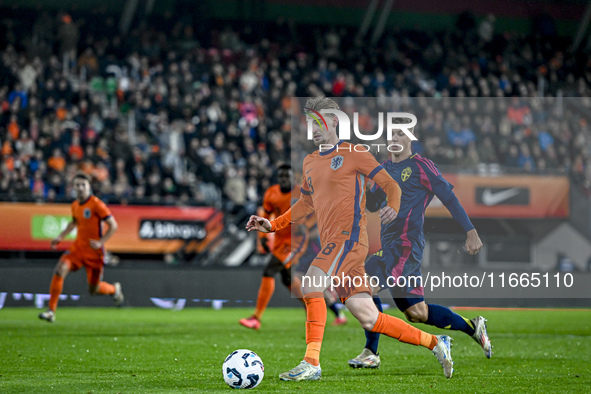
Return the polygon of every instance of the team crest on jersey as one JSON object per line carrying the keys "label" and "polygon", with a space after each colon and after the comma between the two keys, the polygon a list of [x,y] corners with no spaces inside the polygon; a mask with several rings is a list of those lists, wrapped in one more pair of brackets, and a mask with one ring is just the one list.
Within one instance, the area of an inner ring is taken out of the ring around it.
{"label": "team crest on jersey", "polygon": [[339,155],[336,156],[332,158],[330,168],[334,170],[336,170],[342,167],[344,159],[343,160],[343,156]]}
{"label": "team crest on jersey", "polygon": [[411,168],[409,166],[402,171],[401,176],[402,181],[404,182],[411,176],[412,172]]}
{"label": "team crest on jersey", "polygon": [[87,208],[83,210],[83,216],[85,219],[89,219],[91,216],[91,210],[88,208]]}

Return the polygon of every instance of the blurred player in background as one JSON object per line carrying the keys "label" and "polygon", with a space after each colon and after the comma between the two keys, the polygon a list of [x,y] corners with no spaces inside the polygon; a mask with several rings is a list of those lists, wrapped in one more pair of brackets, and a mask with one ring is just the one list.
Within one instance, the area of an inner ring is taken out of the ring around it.
{"label": "blurred player in background", "polygon": [[[444,306],[425,303],[423,286],[415,280],[405,280],[405,288],[388,286],[386,278],[390,276],[394,280],[390,283],[397,283],[399,277],[412,278],[421,277],[421,264],[425,242],[423,233],[424,217],[426,208],[435,195],[445,205],[455,220],[461,225],[467,236],[465,248],[469,254],[474,255],[480,251],[482,243],[474,227],[453,191],[453,186],[443,178],[436,166],[432,161],[412,153],[411,140],[403,131],[399,130],[393,133],[393,140],[387,142],[392,148],[391,158],[381,164],[391,177],[398,182],[402,190],[401,209],[396,219],[389,223],[382,223],[381,232],[381,250],[370,257],[365,266],[367,274],[380,278],[380,285],[373,290],[375,304],[381,312],[382,308],[380,299],[377,295],[380,289],[388,288],[397,306],[409,321],[423,323],[441,328],[461,331],[472,337],[483,349],[487,358],[492,356],[492,347],[487,333],[486,320],[481,316],[469,320]],[[379,333],[366,331],[366,345],[360,355],[348,361],[352,368],[377,368],[381,365],[378,351]],[[374,184],[367,194],[367,209],[373,213],[386,205],[386,194],[379,186]],[[404,119],[397,119],[398,123],[403,123]]]}
{"label": "blurred player in background", "polygon": [[[296,226],[293,240],[291,226],[275,233],[272,250],[269,249],[267,237],[262,237],[261,242],[264,249],[271,252],[272,256],[264,270],[258,294],[255,312],[248,318],[242,319],[238,322],[245,327],[258,330],[261,325],[261,320],[275,289],[275,275],[280,272],[283,283],[295,297],[302,300],[301,283],[298,277],[293,277],[290,268],[305,252],[308,242],[308,230],[305,223]],[[291,206],[292,197],[297,199],[300,193],[299,189],[293,188],[292,171],[290,164],[284,164],[278,167],[277,174],[278,184],[272,186],[264,193],[263,202],[264,217],[268,219],[272,215],[279,216],[287,211]]]}
{"label": "blurred player in background", "polygon": [[[84,267],[86,271],[90,294],[111,295],[114,301],[118,306],[122,303],[124,298],[120,283],[110,284],[101,280],[103,272],[105,253],[104,244],[110,239],[117,229],[117,223],[106,205],[98,198],[92,194],[90,180],[86,174],[78,173],[73,177],[73,187],[76,194],[76,199],[72,204],[72,220],[68,225],[51,243],[53,249],[73,230],[77,227],[77,234],[76,239],[70,249],[63,254],[56,265],[50,288],[49,310],[39,314],[39,318],[51,322],[55,322],[55,312],[57,307],[59,296],[62,292],[64,280],[68,273]],[[108,229],[103,236],[102,225],[103,220],[107,225]]]}
{"label": "blurred player in background", "polygon": [[338,139],[336,132],[339,118],[333,114],[320,115],[322,109],[340,109],[335,101],[324,97],[310,98],[306,104],[306,113],[319,115],[323,118],[323,125],[313,123],[313,140],[317,147],[332,145],[331,149],[320,149],[304,158],[303,169],[304,179],[302,183],[300,199],[285,213],[272,221],[253,215],[247,224],[247,229],[265,232],[279,231],[315,212],[323,249],[315,258],[302,281],[307,316],[306,327],[306,352],[303,360],[294,368],[279,375],[280,379],[289,381],[316,380],[321,379],[320,354],[327,314],[323,291],[331,286],[331,279],[349,277],[349,283],[337,287],[337,293],[350,312],[358,319],[364,329],[385,334],[402,342],[422,346],[431,350],[442,366],[446,377],[451,378],[453,371],[453,362],[451,358],[451,338],[447,336],[436,336],[422,331],[395,317],[379,312],[371,299],[371,293],[364,279],[365,275],[364,262],[368,252],[368,238],[366,230],[365,201],[365,186],[366,176],[375,181],[387,194],[389,204],[381,210],[382,222],[388,223],[394,220],[400,207],[401,188],[368,151],[357,152],[351,144]]}

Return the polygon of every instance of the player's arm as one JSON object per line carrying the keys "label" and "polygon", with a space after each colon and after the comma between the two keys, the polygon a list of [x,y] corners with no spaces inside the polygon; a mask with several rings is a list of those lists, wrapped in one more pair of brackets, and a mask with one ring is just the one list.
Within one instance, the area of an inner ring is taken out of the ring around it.
{"label": "player's arm", "polygon": [[467,236],[465,247],[467,252],[472,255],[478,253],[482,247],[482,243],[476,230],[469,218],[466,212],[453,191],[453,187],[441,174],[435,165],[430,161],[418,163],[427,176],[425,181],[421,182],[423,186],[435,194],[445,206],[452,216],[453,219],[461,225]]}
{"label": "player's arm", "polygon": [[108,228],[104,235],[98,240],[90,240],[90,244],[93,249],[98,249],[102,247],[113,235],[118,229],[118,225],[116,221],[112,215],[109,216],[102,220],[106,223]]}
{"label": "player's arm", "polygon": [[278,231],[288,227],[293,223],[303,219],[314,211],[313,203],[311,195],[307,182],[304,177],[301,186],[301,192],[300,197],[296,203],[292,205],[292,207],[283,214],[271,221],[265,218],[258,216],[252,215],[247,223],[246,230],[251,231],[256,230],[265,233]]}
{"label": "player's arm", "polygon": [[271,221],[263,217],[253,215],[250,217],[246,227],[248,231],[256,230],[263,233],[274,232],[281,230],[302,219],[314,211],[311,197],[308,195],[302,194],[298,200],[290,209],[280,216]]}
{"label": "player's arm", "polygon": [[451,197],[447,197],[450,199],[448,203],[444,204],[452,216],[454,220],[460,224],[466,233],[467,237],[465,245],[465,249],[469,254],[473,255],[479,252],[482,247],[482,243],[476,230],[470,220],[466,212],[453,191],[451,191]]}
{"label": "player's arm", "polygon": [[102,247],[112,236],[117,230],[118,226],[116,221],[107,206],[100,200],[96,206],[94,214],[98,216],[100,220],[106,222],[108,228],[104,235],[100,239],[96,240],[90,240],[90,246],[94,249],[98,249]]}
{"label": "player's arm", "polygon": [[358,169],[361,173],[366,174],[382,189],[385,194],[387,201],[387,206],[380,210],[380,215],[382,223],[385,224],[389,223],[395,219],[400,208],[401,194],[401,190],[398,184],[369,152],[364,152],[357,157]]}
{"label": "player's arm", "polygon": [[55,249],[60,242],[72,231],[77,227],[77,223],[75,218],[73,216],[72,220],[66,227],[56,238],[51,241],[51,249]]}

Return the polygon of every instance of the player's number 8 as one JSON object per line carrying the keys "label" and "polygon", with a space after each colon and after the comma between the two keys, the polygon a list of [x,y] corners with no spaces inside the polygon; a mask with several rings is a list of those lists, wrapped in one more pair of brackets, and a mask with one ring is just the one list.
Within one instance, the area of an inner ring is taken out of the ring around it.
{"label": "player's number 8", "polygon": [[336,243],[330,243],[323,249],[322,253],[325,255],[330,255],[335,247],[336,247]]}

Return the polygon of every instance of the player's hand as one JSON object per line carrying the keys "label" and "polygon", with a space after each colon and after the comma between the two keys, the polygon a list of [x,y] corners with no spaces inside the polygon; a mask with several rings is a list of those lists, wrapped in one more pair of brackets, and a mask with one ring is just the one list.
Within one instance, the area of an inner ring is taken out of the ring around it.
{"label": "player's hand", "polygon": [[387,224],[393,221],[397,216],[397,212],[391,207],[390,206],[386,206],[386,207],[380,209],[380,215],[381,223],[383,224]]}
{"label": "player's hand", "polygon": [[61,241],[61,239],[59,237],[54,239],[51,242],[51,248],[55,250],[57,247],[57,246]]}
{"label": "player's hand", "polygon": [[249,231],[257,231],[265,233],[271,232],[271,228],[272,228],[269,220],[260,216],[252,215],[249,219],[248,224],[247,222],[246,229]]}
{"label": "player's hand", "polygon": [[473,229],[467,232],[467,239],[465,244],[465,248],[467,252],[471,255],[474,255],[478,253],[481,249],[483,245],[481,240],[478,235],[478,234],[475,229]]}
{"label": "player's hand", "polygon": [[103,245],[102,241],[98,240],[90,240],[90,246],[94,249],[100,249]]}

